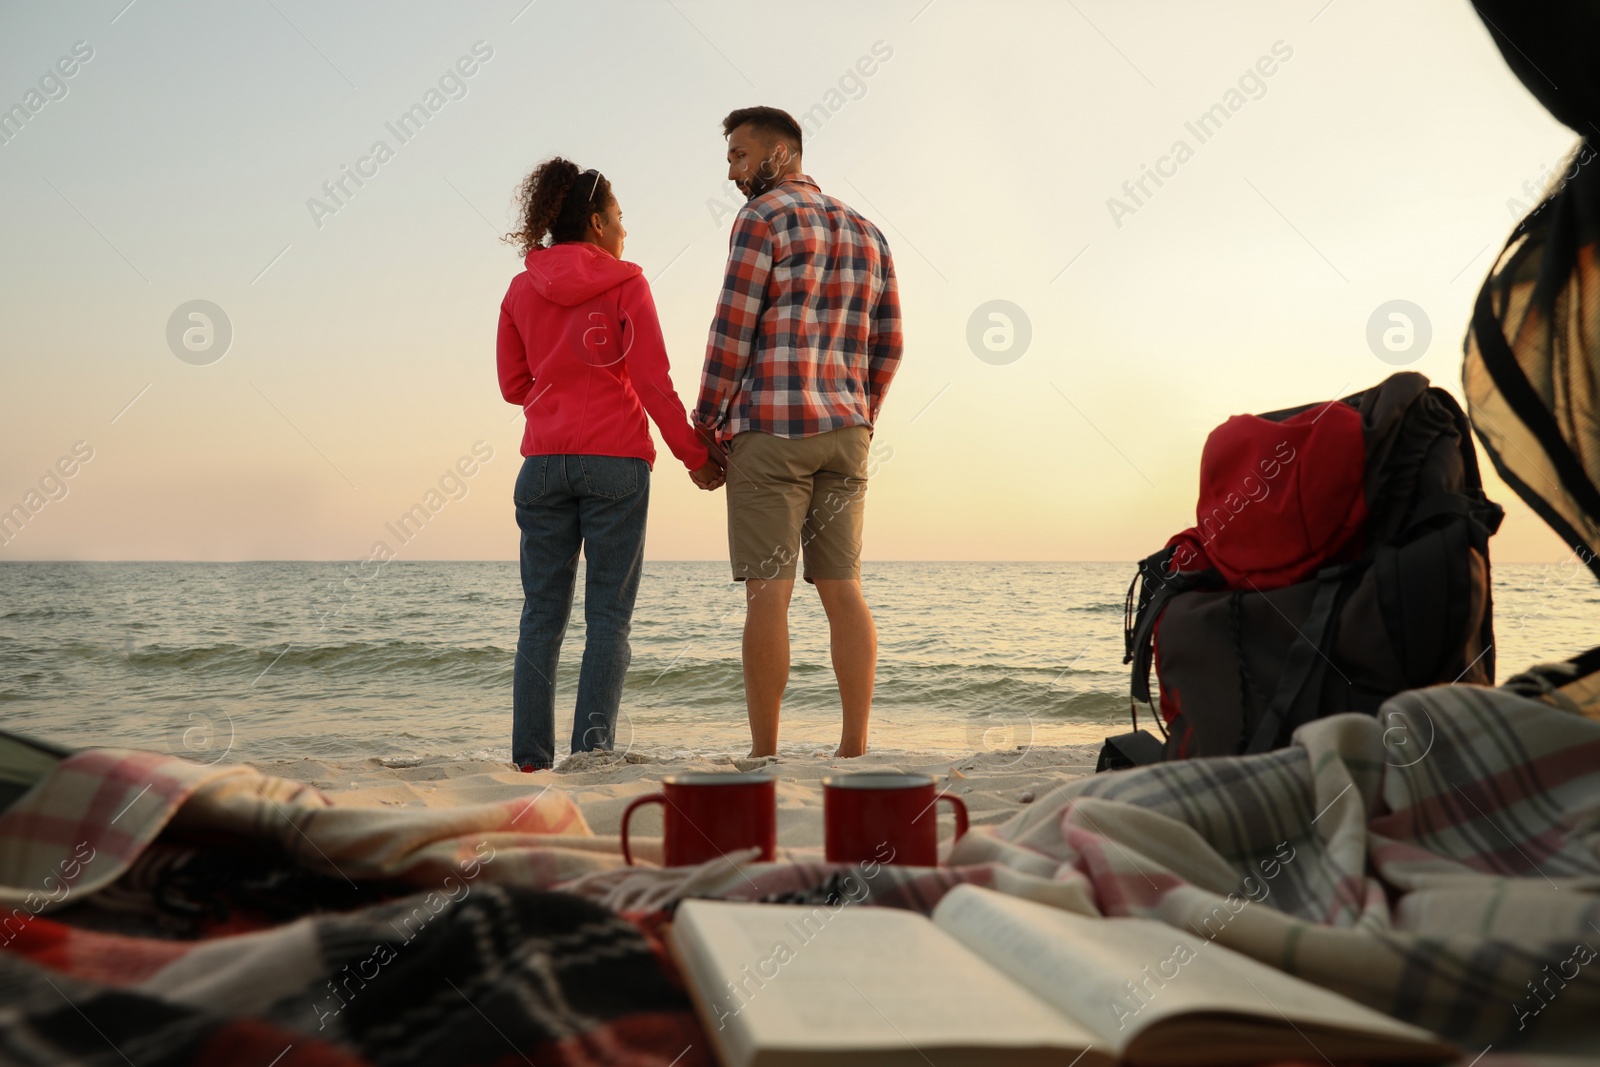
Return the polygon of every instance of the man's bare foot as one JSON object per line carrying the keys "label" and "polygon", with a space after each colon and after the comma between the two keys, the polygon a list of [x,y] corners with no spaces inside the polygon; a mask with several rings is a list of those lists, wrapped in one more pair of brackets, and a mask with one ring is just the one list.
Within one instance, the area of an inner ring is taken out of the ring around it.
{"label": "man's bare foot", "polygon": [[841,745],[834,754],[834,758],[855,758],[865,754],[865,748],[858,751],[848,751]]}

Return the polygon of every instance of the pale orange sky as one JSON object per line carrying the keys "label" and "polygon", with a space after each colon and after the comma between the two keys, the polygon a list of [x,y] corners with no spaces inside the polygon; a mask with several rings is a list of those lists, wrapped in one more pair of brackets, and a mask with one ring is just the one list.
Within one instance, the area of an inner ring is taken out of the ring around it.
{"label": "pale orange sky", "polygon": [[[628,257],[651,276],[680,392],[691,405],[727,243],[721,115],[756,101],[814,115],[805,166],[824,188],[877,220],[893,246],[904,298],[906,353],[876,437],[894,451],[871,487],[866,549],[869,559],[1138,559],[1190,524],[1204,434],[1229,415],[1318,400],[1376,383],[1394,369],[1367,348],[1366,321],[1380,303],[1408,299],[1428,314],[1433,342],[1412,366],[1459,395],[1460,343],[1472,298],[1516,212],[1574,141],[1511,77],[1465,0],[1186,4],[908,2],[819,4],[758,15],[729,2],[317,6],[305,0],[235,7],[115,3],[0,11],[7,107],[83,40],[94,54],[0,151],[5,389],[0,394],[0,510],[20,502],[79,440],[94,453],[6,546],[0,559],[358,559],[479,440],[494,453],[399,557],[515,558],[510,499],[521,426],[494,384],[497,305],[520,261],[495,235],[509,226],[511,192],[531,164],[558,151],[611,177],[628,218]],[[652,559],[725,558],[723,498],[698,493],[669,457],[657,463],[647,553]],[[220,305],[233,327],[227,355],[203,367],[178,360],[166,341],[168,316],[194,298]],[[1029,350],[1003,366],[977,358],[966,339],[969,316],[995,298],[1021,306],[1032,327]],[[1493,547],[1499,560],[1559,560],[1565,548],[1502,484],[1489,485],[1509,516]],[[307,203],[383,138],[395,151],[337,212],[317,218]],[[414,139],[400,145],[385,127],[470,56],[480,57]],[[1186,126],[1242,85],[1238,109],[1202,143]],[[1169,175],[1129,213],[1123,185],[1158,167]]]}

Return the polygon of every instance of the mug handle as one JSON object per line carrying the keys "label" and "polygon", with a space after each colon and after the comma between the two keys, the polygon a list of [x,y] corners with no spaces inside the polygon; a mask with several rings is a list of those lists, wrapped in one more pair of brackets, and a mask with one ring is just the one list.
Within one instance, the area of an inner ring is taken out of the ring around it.
{"label": "mug handle", "polygon": [[[639,797],[630,802],[623,814],[621,822],[621,848],[626,865],[635,865],[631,853],[629,835],[629,820],[636,809],[646,804],[659,803],[665,806],[666,800],[665,794],[660,792]],[[963,808],[961,822],[964,830],[965,824],[965,815]]]}
{"label": "mug handle", "polygon": [[942,791],[935,799],[935,805],[940,801],[947,801],[952,805],[956,819],[956,832],[952,842],[958,840],[968,832],[969,826],[969,815],[963,800],[959,796]]}

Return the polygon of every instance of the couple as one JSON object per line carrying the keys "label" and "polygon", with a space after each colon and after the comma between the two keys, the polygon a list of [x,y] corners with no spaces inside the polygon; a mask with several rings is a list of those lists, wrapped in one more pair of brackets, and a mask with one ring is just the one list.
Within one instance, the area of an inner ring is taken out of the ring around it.
{"label": "couple", "polygon": [[502,303],[497,347],[501,394],[525,410],[524,460],[514,491],[525,596],[513,680],[513,760],[526,772],[552,767],[555,759],[555,671],[571,608],[579,550],[587,560],[584,652],[570,750],[611,749],[631,649],[628,638],[641,571],[653,448],[645,413],[700,489],[727,488],[729,550],[734,578],[747,588],[742,668],[754,756],[776,755],[779,711],[789,672],[788,608],[799,557],[826,610],[844,718],[838,757],[865,753],[877,651],[875,625],[860,588],[859,563],[869,437],[902,352],[898,296],[888,244],[874,224],[820,190],[801,168],[802,131],[788,112],[752,106],[723,119],[729,178],[748,198],[735,221],[692,423],[674,387],[655,307],[640,266],[620,259],[626,234],[617,195],[604,175],[556,157],[540,165],[521,185],[522,230],[512,235],[527,257]]}

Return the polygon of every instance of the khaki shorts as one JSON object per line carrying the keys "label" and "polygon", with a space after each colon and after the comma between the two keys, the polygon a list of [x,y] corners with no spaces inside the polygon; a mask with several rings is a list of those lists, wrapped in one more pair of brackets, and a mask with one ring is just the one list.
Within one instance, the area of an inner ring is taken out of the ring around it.
{"label": "khaki shorts", "polygon": [[803,555],[805,580],[859,578],[869,439],[868,427],[855,425],[796,440],[759,432],[740,433],[731,440],[726,484],[730,556],[734,580],[794,579],[797,559]]}

